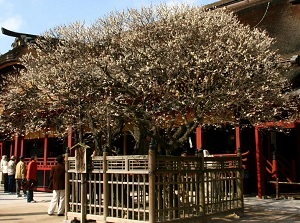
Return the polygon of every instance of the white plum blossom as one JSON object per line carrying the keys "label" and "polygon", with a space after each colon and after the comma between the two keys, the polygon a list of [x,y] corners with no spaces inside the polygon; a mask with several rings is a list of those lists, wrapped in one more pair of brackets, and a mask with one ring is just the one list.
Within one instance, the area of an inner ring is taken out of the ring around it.
{"label": "white plum blossom", "polygon": [[[133,124],[138,143],[145,136],[152,136],[162,148],[172,150],[185,142],[197,126],[206,123],[216,123],[236,120],[234,114],[239,110],[239,116],[248,119],[253,122],[263,120],[271,120],[279,107],[283,106],[286,99],[281,90],[286,86],[287,82],[278,65],[279,57],[271,48],[274,41],[266,32],[242,25],[234,15],[224,10],[209,10],[199,7],[182,4],[169,6],[162,4],[157,6],[144,7],[140,10],[132,9],[120,12],[114,12],[107,16],[99,19],[90,26],[77,22],[69,25],[56,27],[37,40],[37,44],[32,46],[35,52],[21,59],[27,70],[12,85],[5,99],[6,108],[13,108],[16,114],[10,113],[10,117],[24,117],[23,127],[27,129],[40,128],[48,123],[64,127],[71,125],[75,128],[87,127],[95,132],[105,131],[108,115],[110,119],[110,127],[117,126],[120,120]],[[139,144],[140,153],[145,153],[145,148]],[[11,126],[16,129],[20,128],[15,121]],[[20,86],[25,89],[20,91]]]}

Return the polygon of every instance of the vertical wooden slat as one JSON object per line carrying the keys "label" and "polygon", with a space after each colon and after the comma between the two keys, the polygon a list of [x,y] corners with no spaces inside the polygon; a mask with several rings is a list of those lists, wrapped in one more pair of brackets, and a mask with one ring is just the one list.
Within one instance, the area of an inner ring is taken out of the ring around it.
{"label": "vertical wooden slat", "polygon": [[80,193],[81,201],[81,223],[85,223],[86,221],[86,209],[87,201],[86,197],[87,198],[86,181],[86,173],[81,173],[81,182],[80,180],[81,186],[80,184],[81,188],[81,195]]}
{"label": "vertical wooden slat", "polygon": [[80,182],[79,177],[80,175],[78,173],[74,173],[76,174],[76,181],[75,188],[76,196],[75,194],[76,198],[75,196],[76,200],[76,212],[79,212],[80,214],[80,203],[79,205],[80,199],[81,187],[79,187]]}
{"label": "vertical wooden slat", "polygon": [[135,203],[134,198],[135,196],[134,191],[135,185],[134,187],[134,182],[135,174],[132,174],[131,183],[131,196],[132,194],[131,199],[132,204],[131,211],[131,216],[134,216],[134,207]]}
{"label": "vertical wooden slat", "polygon": [[109,196],[108,191],[109,193],[108,184],[107,166],[107,159],[108,151],[106,148],[103,153],[103,197],[104,201],[103,204],[104,214],[103,212],[104,218],[104,222],[107,222],[108,212],[108,202]]}
{"label": "vertical wooden slat", "polygon": [[143,208],[144,206],[143,211],[144,209],[143,216],[143,220],[146,221],[146,177],[147,176],[143,175],[143,186],[144,184],[143,189],[143,195],[144,193],[143,202]]}
{"label": "vertical wooden slat", "polygon": [[121,183],[122,187],[121,194],[121,218],[124,218],[124,208],[125,204],[124,199],[124,192],[125,194],[124,187],[124,174],[122,174],[121,177]]}
{"label": "vertical wooden slat", "polygon": [[140,203],[141,199],[140,186],[141,186],[140,181],[140,176],[138,173],[137,178],[137,204],[138,210],[137,217],[139,221],[140,219],[140,210],[141,208]]}
{"label": "vertical wooden slat", "polygon": [[108,175],[110,176],[110,181],[109,179],[110,183],[109,185],[110,191],[110,200],[109,204],[110,208],[111,216],[114,216],[113,209],[114,199],[113,201],[114,197],[114,185],[113,174]]}
{"label": "vertical wooden slat", "polygon": [[129,184],[129,179],[130,177],[128,173],[127,175],[126,183],[127,197],[127,201],[126,199],[127,203],[127,204],[126,208],[127,206],[126,211],[127,213],[126,214],[128,219],[129,213],[130,199],[129,201],[130,197],[130,193]]}
{"label": "vertical wooden slat", "polygon": [[68,146],[65,152],[65,214],[65,220],[68,220],[68,216],[67,214],[69,211],[70,195],[70,176],[68,170],[69,172],[69,159],[68,161],[69,155],[69,151],[70,153]]}
{"label": "vertical wooden slat", "polygon": [[199,157],[200,161],[199,162],[200,167],[199,170],[199,177],[200,181],[199,185],[200,189],[200,217],[201,215],[203,216],[202,218],[205,223],[206,216],[205,218],[206,213],[205,200],[205,185],[207,185],[205,181],[206,177],[205,174],[204,170],[205,172],[204,158],[203,154],[200,154]]}
{"label": "vertical wooden slat", "polygon": [[155,223],[156,221],[155,200],[156,199],[155,192],[155,175],[156,165],[155,152],[155,148],[154,141],[151,141],[150,147],[149,150],[149,191],[149,223]]}
{"label": "vertical wooden slat", "polygon": [[240,213],[238,214],[244,214],[244,209],[243,192],[243,186],[242,169],[242,158],[241,153],[238,153],[239,159],[240,157],[239,162],[239,167],[240,167],[238,172],[236,174],[237,183],[236,187],[237,189],[238,203],[238,207],[240,207],[242,208]]}

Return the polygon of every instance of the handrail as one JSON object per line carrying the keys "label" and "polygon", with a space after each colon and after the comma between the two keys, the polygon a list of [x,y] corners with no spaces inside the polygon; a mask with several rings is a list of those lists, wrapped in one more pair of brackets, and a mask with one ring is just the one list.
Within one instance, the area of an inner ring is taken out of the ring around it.
{"label": "handrail", "polygon": [[[46,161],[46,165],[45,166],[44,158],[38,158],[37,161],[38,169],[43,168],[50,168],[56,164],[56,157],[48,157]],[[26,165],[28,165],[31,159],[29,158],[25,158],[24,161]]]}

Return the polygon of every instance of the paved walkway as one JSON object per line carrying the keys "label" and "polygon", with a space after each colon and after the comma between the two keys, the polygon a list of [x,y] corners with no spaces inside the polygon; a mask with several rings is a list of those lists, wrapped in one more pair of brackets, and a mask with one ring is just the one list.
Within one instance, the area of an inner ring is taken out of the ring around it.
{"label": "paved walkway", "polygon": [[[278,200],[270,198],[261,200],[254,197],[245,197],[245,214],[240,217],[233,214],[232,215],[215,217],[208,220],[208,223],[226,223],[231,222],[238,223],[236,222],[259,223],[300,223],[300,200],[296,199],[282,199]],[[51,216],[47,216],[47,209],[52,196],[52,193],[38,192],[34,192],[34,198],[38,203],[27,203],[26,199],[17,197],[16,195],[11,195],[0,192],[0,222],[17,223],[39,222],[44,223],[64,223],[64,217],[55,215]]]}
{"label": "paved walkway", "polygon": [[58,216],[56,215],[50,216],[46,213],[52,196],[52,193],[34,192],[34,200],[38,201],[35,203],[27,203],[26,199],[22,197],[18,199],[16,194],[12,195],[5,193],[4,194],[1,190],[0,195],[0,222],[17,223],[27,223],[31,222],[50,223],[57,223],[64,222],[64,216]]}
{"label": "paved walkway", "polygon": [[245,205],[245,211],[244,215],[240,217],[235,215],[229,215],[225,217],[216,217],[210,220],[209,219],[209,223],[216,223],[241,222],[246,223],[244,222],[251,223],[300,223],[300,199],[288,199],[290,198],[282,199],[277,200],[273,198],[262,199],[258,199],[255,197],[245,197],[244,201]]}

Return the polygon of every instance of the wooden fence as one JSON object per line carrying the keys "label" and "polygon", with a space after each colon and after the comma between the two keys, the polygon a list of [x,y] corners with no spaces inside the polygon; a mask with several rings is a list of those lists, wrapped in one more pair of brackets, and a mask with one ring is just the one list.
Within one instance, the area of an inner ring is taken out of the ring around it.
{"label": "wooden fence", "polygon": [[68,157],[66,164],[67,173],[66,204],[66,220],[76,217],[82,221],[93,220],[97,222],[147,222],[151,223],[158,222],[205,222],[208,216],[223,213],[243,213],[242,173],[241,158],[237,156],[233,157],[205,157],[201,156],[193,157],[155,156],[154,151],[150,150],[149,155],[141,156],[107,156],[106,154],[92,158],[93,169],[87,173],[76,173],[75,162],[75,157]]}

